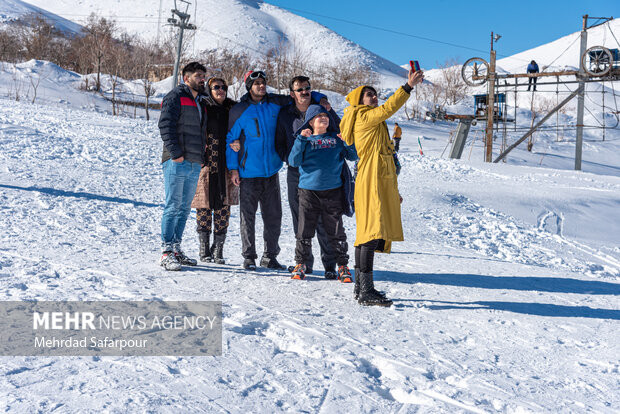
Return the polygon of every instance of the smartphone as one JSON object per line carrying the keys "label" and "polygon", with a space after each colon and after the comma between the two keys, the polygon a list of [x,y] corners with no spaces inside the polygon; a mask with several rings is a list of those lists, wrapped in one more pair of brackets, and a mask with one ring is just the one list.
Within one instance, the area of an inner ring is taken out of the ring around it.
{"label": "smartphone", "polygon": [[410,60],[411,71],[415,72],[420,70],[420,66],[418,61],[416,60]]}

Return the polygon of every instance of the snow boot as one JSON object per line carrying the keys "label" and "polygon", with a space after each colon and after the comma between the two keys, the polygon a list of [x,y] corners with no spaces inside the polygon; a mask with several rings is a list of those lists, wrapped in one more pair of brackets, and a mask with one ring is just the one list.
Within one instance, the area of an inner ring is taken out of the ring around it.
{"label": "snow boot", "polygon": [[226,234],[214,234],[214,243],[211,249],[212,260],[217,264],[225,264],[225,261],[223,257],[223,248],[226,237]]}
{"label": "snow boot", "polygon": [[160,261],[160,266],[164,267],[165,270],[170,271],[179,271],[182,267],[177,258],[173,252],[163,252]]}
{"label": "snow boot", "polygon": [[209,247],[210,239],[210,233],[206,232],[198,232],[199,238],[199,255],[200,261],[205,262],[212,262],[213,260],[211,251]]}
{"label": "snow boot", "polygon": [[348,266],[344,265],[340,265],[338,269],[338,280],[342,283],[349,283],[353,282],[353,279],[349,270]]}
{"label": "snow boot", "polygon": [[256,270],[256,268],[255,259],[250,258],[246,258],[244,261],[243,266],[244,269],[248,270],[252,270],[252,271]]}
{"label": "snow boot", "polygon": [[360,271],[359,267],[355,267],[354,269],[355,277],[354,275],[355,278],[354,283],[355,281],[354,290],[354,296],[355,300],[359,300],[360,286]]}
{"label": "snow boot", "polygon": [[304,280],[305,278],[305,274],[306,266],[303,264],[297,264],[294,269],[292,273],[291,279],[300,280]]}
{"label": "snow boot", "polygon": [[286,267],[280,264],[275,257],[270,257],[264,256],[261,258],[260,265],[261,267],[265,267],[271,269],[283,270],[287,268]]}
{"label": "snow boot", "polygon": [[359,276],[360,282],[360,291],[358,301],[359,304],[366,306],[375,306],[390,307],[393,302],[389,299],[383,295],[374,288],[373,276],[373,272],[360,272]]}

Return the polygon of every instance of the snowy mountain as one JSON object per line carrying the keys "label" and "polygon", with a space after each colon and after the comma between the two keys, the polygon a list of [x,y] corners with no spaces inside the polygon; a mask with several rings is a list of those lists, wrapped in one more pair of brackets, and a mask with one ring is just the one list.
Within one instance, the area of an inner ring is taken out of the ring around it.
{"label": "snowy mountain", "polygon": [[2,0],[0,3],[0,25],[10,23],[22,17],[31,14],[42,15],[49,23],[54,25],[58,29],[70,33],[76,33],[80,31],[80,25],[57,15],[43,8],[41,8],[20,0]]}
{"label": "snowy mountain", "polygon": [[[397,65],[369,51],[315,22],[264,2],[255,0],[204,0],[194,3],[188,11],[192,16],[190,22],[198,26],[191,44],[191,51],[197,54],[203,50],[224,47],[238,51],[258,58],[282,42],[287,48],[299,50],[302,56],[317,64],[327,64],[359,62],[370,67],[388,81],[398,76],[399,80],[407,73]],[[29,0],[28,3],[45,9],[76,22],[83,22],[91,12],[115,18],[120,27],[144,37],[152,37],[163,36],[168,29],[165,25],[175,4],[172,0],[147,0],[138,2],[131,0],[102,1],[96,0],[83,0],[79,2],[68,0],[56,0],[52,2],[44,0]]]}
{"label": "snowy mountain", "polygon": [[[172,274],[158,266],[160,222],[164,195],[160,158],[162,145],[156,119],[133,118],[130,110],[113,117],[106,99],[79,89],[83,76],[35,59],[18,65],[0,64],[0,301],[87,300],[215,300],[223,302],[223,355],[214,357],[3,357],[0,366],[0,410],[7,412],[177,412],[458,413],[617,413],[620,406],[618,390],[620,343],[620,136],[618,129],[608,130],[605,142],[600,129],[586,129],[582,172],[573,171],[574,129],[540,131],[532,153],[518,146],[503,164],[483,164],[482,125],[472,128],[462,160],[445,159],[456,123],[408,121],[403,110],[387,121],[391,132],[396,120],[402,128],[399,187],[405,241],[394,244],[392,254],[375,256],[375,285],[395,300],[392,309],[361,308],[353,299],[352,286],[324,279],[320,266],[304,281],[291,280],[289,274],[263,269],[252,273],[241,269],[239,207],[233,207],[225,249],[226,265],[207,263]],[[295,247],[284,169],[280,173],[283,211],[280,261],[291,265]],[[197,257],[198,249],[192,212],[182,241],[189,256]],[[351,258],[356,220],[344,217]],[[342,113],[344,97],[327,91],[336,110]],[[519,108],[518,128],[528,128],[527,110]],[[260,13],[264,5],[247,2],[233,3]],[[550,56],[558,56],[569,44],[546,49]],[[574,123],[574,115],[565,113],[561,122]],[[127,80],[126,93],[140,89]],[[262,234],[262,221],[258,219],[256,235]],[[36,82],[37,99],[31,103]]]}

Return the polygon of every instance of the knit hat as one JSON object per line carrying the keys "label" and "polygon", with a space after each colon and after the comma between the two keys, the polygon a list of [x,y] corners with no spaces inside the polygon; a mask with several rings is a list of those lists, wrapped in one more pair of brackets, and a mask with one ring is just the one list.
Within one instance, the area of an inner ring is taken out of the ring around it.
{"label": "knit hat", "polygon": [[310,121],[315,117],[321,113],[325,113],[325,114],[329,115],[326,109],[321,105],[314,104],[309,106],[306,112],[305,117],[305,122],[295,133],[299,135],[305,129],[310,128]]}
{"label": "knit hat", "polygon": [[262,71],[255,71],[249,70],[244,76],[244,81],[246,86],[246,90],[249,92],[255,80],[259,78],[260,77],[262,77],[265,81],[266,83],[267,79],[266,74]]}

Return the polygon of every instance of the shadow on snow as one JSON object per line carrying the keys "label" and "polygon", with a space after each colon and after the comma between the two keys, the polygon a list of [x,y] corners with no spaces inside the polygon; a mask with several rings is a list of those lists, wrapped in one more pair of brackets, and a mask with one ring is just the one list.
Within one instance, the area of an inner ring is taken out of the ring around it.
{"label": "shadow on snow", "polygon": [[125,204],[132,204],[137,207],[163,207],[163,204],[157,204],[141,202],[124,198],[114,197],[82,192],[77,192],[62,190],[52,188],[29,186],[31,187],[23,187],[5,184],[0,184],[0,188],[29,191],[34,191],[54,196],[83,198],[91,200],[97,200]]}

